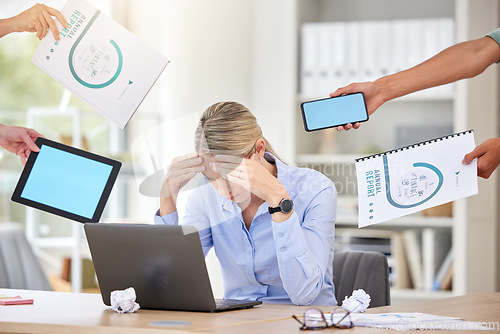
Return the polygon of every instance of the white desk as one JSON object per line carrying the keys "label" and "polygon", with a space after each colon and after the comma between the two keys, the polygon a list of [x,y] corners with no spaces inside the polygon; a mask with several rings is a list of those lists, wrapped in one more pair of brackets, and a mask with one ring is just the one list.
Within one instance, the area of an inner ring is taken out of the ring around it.
{"label": "white desk", "polygon": [[[56,292],[0,289],[0,294],[11,295],[20,295],[25,298],[31,298],[35,300],[33,305],[0,306],[0,332],[7,333],[145,333],[163,332],[168,334],[187,333],[267,334],[296,333],[306,333],[299,330],[299,324],[291,318],[291,314],[300,315],[309,307],[278,304],[263,304],[251,309],[240,310],[217,313],[210,313],[146,310],[142,309],[132,314],[118,314],[103,304],[101,296],[97,294],[84,294]],[[419,312],[447,316],[459,317],[469,321],[492,322],[500,322],[500,293],[485,293],[403,305],[374,308],[367,311],[371,313],[402,312]],[[392,331],[357,327],[341,331],[347,334],[360,332],[376,334],[383,333],[396,333]],[[189,325],[179,326],[157,327],[150,324],[159,321],[180,321],[189,322]],[[335,329],[321,330],[321,333],[329,333]],[[330,307],[319,307],[327,313]],[[461,333],[453,330],[448,333]]]}

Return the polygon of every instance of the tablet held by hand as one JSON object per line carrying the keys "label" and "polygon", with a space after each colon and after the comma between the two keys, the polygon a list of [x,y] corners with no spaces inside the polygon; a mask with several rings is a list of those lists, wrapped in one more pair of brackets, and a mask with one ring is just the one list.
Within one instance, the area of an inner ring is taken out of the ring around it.
{"label": "tablet held by hand", "polygon": [[120,162],[82,150],[40,137],[35,142],[40,148],[40,152],[32,152],[29,157],[12,196],[13,201],[73,220],[83,223],[99,221],[121,166]]}

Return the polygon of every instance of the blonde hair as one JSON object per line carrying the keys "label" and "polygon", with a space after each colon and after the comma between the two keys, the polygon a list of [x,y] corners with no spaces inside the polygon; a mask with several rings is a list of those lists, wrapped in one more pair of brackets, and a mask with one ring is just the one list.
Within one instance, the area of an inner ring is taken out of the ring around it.
{"label": "blonde hair", "polygon": [[256,152],[255,143],[260,138],[264,139],[266,151],[278,158],[268,141],[263,136],[262,131],[254,115],[244,106],[236,102],[220,102],[214,104],[206,109],[201,117],[196,131],[195,144],[197,150],[204,153],[213,154],[221,153],[226,155],[230,152],[233,154],[238,154],[244,157],[247,157]]}

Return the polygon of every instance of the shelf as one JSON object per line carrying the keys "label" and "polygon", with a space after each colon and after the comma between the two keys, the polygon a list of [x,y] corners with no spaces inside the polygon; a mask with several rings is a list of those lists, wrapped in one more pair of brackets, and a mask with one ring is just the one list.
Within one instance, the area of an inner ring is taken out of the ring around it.
{"label": "shelf", "polygon": [[[437,228],[449,228],[453,227],[453,217],[423,217],[404,217],[396,219],[386,222],[369,226],[364,228],[394,228],[398,227],[407,228],[424,228],[428,227]],[[358,217],[354,215],[347,215],[343,216],[338,216],[336,220],[336,226],[339,227],[341,226],[356,227],[358,226]]]}
{"label": "shelf", "polygon": [[[38,247],[45,248],[69,248],[74,247],[75,243],[75,238],[70,236],[71,237],[39,237],[33,240],[33,244]],[[86,245],[86,242],[83,238],[81,242],[84,245]]]}
{"label": "shelf", "polygon": [[455,92],[442,92],[430,93],[425,91],[422,91],[414,93],[388,101],[388,103],[407,102],[418,102],[433,101],[431,102],[440,101],[446,101],[450,102],[454,101],[455,97]]}
{"label": "shelf", "polygon": [[423,300],[435,299],[448,298],[454,296],[454,293],[451,291],[445,291],[439,290],[435,291],[431,290],[427,290],[405,289],[401,289],[391,288],[391,298],[400,299]]}
{"label": "shelf", "polygon": [[[386,103],[395,103],[402,102],[400,103],[411,102],[422,102],[429,101],[433,102],[438,101],[447,101],[452,102],[455,98],[455,93],[452,91],[437,92],[429,91],[424,90],[407,95],[389,101]],[[328,98],[328,96],[320,96],[316,95],[314,96],[300,95],[300,93],[297,97],[297,103],[300,103],[308,101],[321,99]]]}
{"label": "shelf", "polygon": [[[454,202],[454,210],[458,213],[452,217],[435,217],[412,215],[359,229],[357,210],[356,183],[355,159],[369,155],[361,152],[373,150],[385,151],[396,147],[401,142],[414,136],[408,131],[421,127],[426,130],[430,120],[436,128],[445,126],[463,130],[474,128],[494,138],[498,133],[486,119],[494,119],[497,111],[494,107],[498,101],[495,87],[498,76],[497,69],[493,66],[474,79],[423,91],[394,99],[383,105],[376,113],[373,120],[363,124],[359,130],[335,133],[333,141],[338,152],[348,154],[316,154],[324,140],[329,140],[328,131],[304,132],[299,104],[303,102],[325,98],[344,83],[335,84],[322,90],[310,90],[308,94],[300,94],[301,80],[302,44],[301,23],[423,19],[443,17],[451,17],[455,20],[454,40],[458,42],[482,36],[498,27],[498,16],[487,16],[489,12],[498,12],[498,1],[488,0],[477,6],[472,6],[472,0],[448,0],[439,2],[437,12],[432,1],[389,0],[380,3],[367,0],[320,0],[314,1],[298,0],[293,2],[296,8],[284,16],[282,8],[273,2],[258,2],[259,28],[256,33],[259,43],[255,43],[255,59],[260,68],[273,69],[274,76],[256,76],[252,88],[259,99],[255,104],[262,108],[262,120],[272,125],[278,117],[287,121],[282,131],[274,135],[273,142],[282,143],[288,159],[300,166],[313,168],[331,178],[339,192],[337,206],[338,217],[336,224],[340,234],[342,229],[369,235],[375,235],[408,229],[439,228],[449,229],[453,237],[454,253],[453,292],[431,291],[394,291],[392,296],[399,301],[420,300],[446,297],[475,291],[479,288],[492,290],[495,285],[495,265],[498,261],[497,252],[482,254],[480,245],[495,249],[498,237],[495,233],[495,223],[498,219],[494,204],[498,199],[496,182],[480,182],[480,195]],[[268,46],[279,43],[280,47],[270,55]],[[273,95],[273,87],[280,87],[280,99]],[[481,113],[470,112],[469,105],[474,105]],[[282,111],[279,115],[265,112],[272,109]],[[482,221],[482,228],[478,230],[475,226],[476,221]],[[269,22],[269,13],[275,14],[273,22]],[[477,263],[478,257],[483,262]]]}
{"label": "shelf", "polygon": [[298,154],[296,161],[299,164],[355,164],[355,159],[367,156],[362,154],[357,155],[351,154]]}

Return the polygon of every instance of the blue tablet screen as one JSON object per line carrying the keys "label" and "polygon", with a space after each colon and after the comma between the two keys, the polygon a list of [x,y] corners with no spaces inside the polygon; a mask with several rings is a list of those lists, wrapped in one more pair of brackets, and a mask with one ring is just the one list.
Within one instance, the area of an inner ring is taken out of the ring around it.
{"label": "blue tablet screen", "polygon": [[23,198],[62,210],[91,219],[93,216],[112,170],[112,166],[63,151],[54,148],[43,144],[21,194]]}

